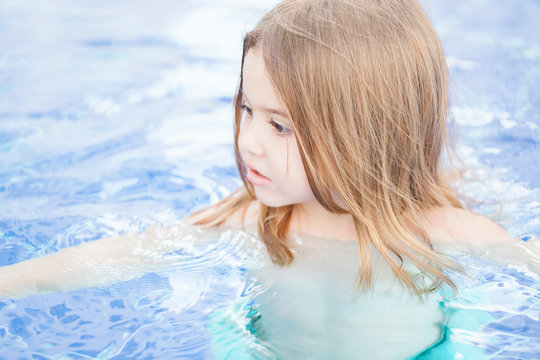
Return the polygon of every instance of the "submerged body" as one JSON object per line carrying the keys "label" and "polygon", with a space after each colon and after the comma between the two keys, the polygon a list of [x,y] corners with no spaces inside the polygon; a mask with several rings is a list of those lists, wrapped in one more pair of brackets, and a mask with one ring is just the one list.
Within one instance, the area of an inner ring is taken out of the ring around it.
{"label": "submerged body", "polygon": [[295,263],[285,269],[271,264],[259,270],[256,276],[262,283],[271,283],[271,287],[256,300],[261,317],[255,325],[260,339],[278,359],[308,358],[313,359],[351,359],[355,358],[384,359],[405,359],[418,353],[439,340],[444,317],[440,308],[441,293],[426,294],[421,298],[411,294],[395,277],[380,257],[374,255],[374,262],[382,265],[376,276],[374,288],[361,294],[354,289],[358,258],[358,248],[355,242],[342,242],[309,237],[301,240]]}
{"label": "submerged body", "polygon": [[[291,245],[296,259],[290,266],[282,267],[273,263],[267,254],[262,254],[264,266],[254,268],[249,274],[265,289],[254,298],[250,308],[255,310],[248,328],[252,332],[254,345],[247,348],[227,339],[222,342],[220,328],[224,326],[235,327],[240,326],[234,320],[217,316],[223,324],[212,329],[214,335],[213,344],[218,358],[224,358],[226,353],[239,354],[246,353],[255,358],[282,359],[296,358],[331,359],[335,358],[402,359],[411,357],[421,352],[441,339],[443,325],[445,320],[440,304],[448,294],[437,291],[417,296],[404,286],[379,254],[372,248],[372,265],[375,270],[373,287],[366,291],[360,291],[356,286],[359,255],[358,243],[344,234],[354,237],[354,229],[342,226],[349,220],[345,214],[341,219],[340,227],[329,227],[324,223],[313,223],[312,229],[305,229],[297,217],[291,224]],[[431,231],[430,235],[436,248],[459,248],[469,254],[475,249],[482,249],[488,244],[511,250],[513,242],[507,233],[488,219],[461,209],[434,209],[426,214]],[[249,207],[231,216],[221,229],[231,228],[239,229],[255,238],[254,242],[262,246],[260,240],[255,237],[259,204],[253,201]],[[414,276],[427,284],[429,282],[414,265],[406,261],[403,266]],[[525,255],[514,252],[511,256],[518,257]],[[190,220],[197,222],[197,215]]]}

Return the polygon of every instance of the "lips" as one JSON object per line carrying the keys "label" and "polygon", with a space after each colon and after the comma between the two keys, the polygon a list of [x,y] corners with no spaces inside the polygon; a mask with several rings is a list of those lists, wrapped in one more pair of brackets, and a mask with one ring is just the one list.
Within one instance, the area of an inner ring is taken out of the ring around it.
{"label": "lips", "polygon": [[249,182],[256,186],[263,186],[271,182],[271,180],[258,172],[258,171],[252,168],[248,165],[246,165],[247,171],[246,177]]}

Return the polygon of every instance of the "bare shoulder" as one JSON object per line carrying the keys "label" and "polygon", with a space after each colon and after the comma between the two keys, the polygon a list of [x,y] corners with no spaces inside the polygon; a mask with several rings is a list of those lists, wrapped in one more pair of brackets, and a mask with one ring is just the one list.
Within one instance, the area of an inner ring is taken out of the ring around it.
{"label": "bare shoulder", "polygon": [[258,201],[254,200],[242,207],[238,209],[229,216],[223,225],[227,227],[233,228],[252,229],[256,229],[259,212],[259,205]]}
{"label": "bare shoulder", "polygon": [[[259,203],[255,200],[254,200],[235,210],[235,211],[228,215],[224,222],[219,227],[249,229],[256,228],[259,211]],[[213,207],[210,207],[194,213],[185,219],[186,222],[193,225],[206,218],[212,215],[212,213],[217,210]]]}
{"label": "bare shoulder", "polygon": [[448,207],[441,207],[428,210],[425,214],[426,222],[426,229],[433,245],[445,245],[455,243],[460,243],[468,245],[508,244],[514,241],[511,235],[494,222],[486,217],[464,209]]}

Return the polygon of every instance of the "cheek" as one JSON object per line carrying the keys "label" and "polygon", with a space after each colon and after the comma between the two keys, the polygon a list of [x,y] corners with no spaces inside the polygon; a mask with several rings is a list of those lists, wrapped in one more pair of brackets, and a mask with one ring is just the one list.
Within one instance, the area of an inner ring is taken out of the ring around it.
{"label": "cheek", "polygon": [[296,141],[291,141],[289,148],[288,160],[290,176],[293,178],[295,183],[299,186],[306,188],[311,191],[308,180],[298,147],[297,146]]}
{"label": "cheek", "polygon": [[240,151],[242,154],[246,152],[252,144],[250,141],[254,139],[253,138],[252,134],[248,134],[249,130],[251,124],[248,123],[248,120],[242,120],[240,127],[237,142],[238,140],[238,147]]}
{"label": "cheek", "polygon": [[302,164],[302,162],[301,161],[297,169],[296,180],[297,178],[297,183],[298,187],[302,190],[303,193],[312,193],[306,173]]}

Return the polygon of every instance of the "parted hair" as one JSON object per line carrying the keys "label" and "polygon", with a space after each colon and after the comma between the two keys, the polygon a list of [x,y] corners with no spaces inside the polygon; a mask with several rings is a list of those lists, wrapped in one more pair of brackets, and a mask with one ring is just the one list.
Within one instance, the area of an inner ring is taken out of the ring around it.
{"label": "parted hair", "polygon": [[[357,281],[360,288],[368,288],[372,282],[371,251],[376,250],[390,266],[395,275],[413,292],[420,293],[438,288],[443,283],[454,286],[443,270],[458,268],[454,263],[434,251],[423,225],[425,212],[431,208],[445,206],[462,207],[443,174],[441,156],[447,147],[448,85],[448,71],[441,43],[422,7],[416,0],[285,0],[266,14],[254,29],[245,35],[242,64],[249,49],[260,48],[273,85],[289,116],[310,186],[318,202],[331,213],[351,213],[356,228],[360,257]],[[294,205],[273,208],[260,203],[258,231],[273,261],[282,266],[295,260],[289,244],[288,233]],[[221,224],[233,213],[256,199],[252,185],[246,180],[245,169],[239,154],[238,139],[242,117],[242,74],[235,98],[235,149],[237,164],[244,186],[214,205],[198,223],[210,226]],[[426,285],[407,272],[402,265],[406,258],[432,280]]]}

